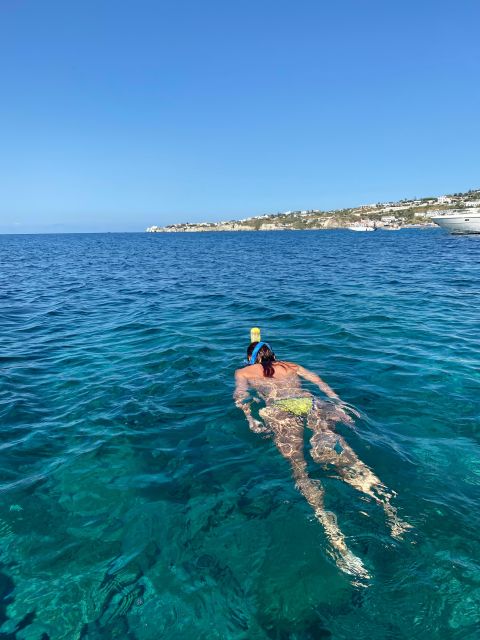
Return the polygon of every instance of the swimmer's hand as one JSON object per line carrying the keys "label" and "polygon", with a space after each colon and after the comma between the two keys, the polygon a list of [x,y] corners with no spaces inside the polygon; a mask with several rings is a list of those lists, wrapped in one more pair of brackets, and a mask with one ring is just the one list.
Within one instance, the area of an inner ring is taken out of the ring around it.
{"label": "swimmer's hand", "polygon": [[248,423],[251,430],[255,433],[265,433],[269,431],[267,427],[260,421],[250,416],[246,419],[248,419]]}
{"label": "swimmer's hand", "polygon": [[342,422],[354,428],[355,423],[351,415],[347,411],[347,410],[351,413],[356,417],[360,418],[361,417],[358,411],[357,411],[345,403],[341,401],[336,407],[341,417]]}
{"label": "swimmer's hand", "polygon": [[251,430],[255,433],[268,433],[269,429],[260,421],[254,418],[251,414],[251,409],[249,403],[241,402],[243,401],[237,397],[235,404],[239,409],[243,411],[247,420],[249,426]]}

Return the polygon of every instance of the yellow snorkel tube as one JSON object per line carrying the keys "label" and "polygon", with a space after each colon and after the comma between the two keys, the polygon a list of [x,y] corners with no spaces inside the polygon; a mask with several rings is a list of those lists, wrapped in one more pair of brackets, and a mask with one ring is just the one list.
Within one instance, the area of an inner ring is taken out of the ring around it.
{"label": "yellow snorkel tube", "polygon": [[260,328],[256,327],[252,327],[250,331],[250,341],[251,343],[256,342],[260,342],[261,340],[261,333]]}
{"label": "yellow snorkel tube", "polygon": [[[258,343],[252,355],[258,353],[258,349],[262,346],[261,339],[261,333],[260,328],[256,327],[252,327],[250,331],[250,343]],[[252,360],[247,358],[243,361],[245,365],[253,364]]]}

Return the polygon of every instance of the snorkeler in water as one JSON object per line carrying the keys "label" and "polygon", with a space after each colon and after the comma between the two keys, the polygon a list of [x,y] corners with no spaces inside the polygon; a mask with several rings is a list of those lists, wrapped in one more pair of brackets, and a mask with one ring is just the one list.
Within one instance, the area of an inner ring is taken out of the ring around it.
{"label": "snorkeler in water", "polygon": [[[345,440],[335,432],[335,423],[340,422],[353,426],[353,420],[348,411],[359,417],[358,413],[343,403],[335,392],[319,376],[297,364],[278,360],[269,344],[260,340],[259,329],[252,329],[252,341],[247,350],[247,366],[235,372],[236,387],[234,397],[236,406],[244,412],[251,430],[257,433],[272,435],[279,451],[290,463],[296,485],[313,509],[316,517],[322,525],[332,548],[331,553],[340,569],[352,575],[362,578],[369,578],[368,574],[361,560],[348,549],[344,536],[338,527],[335,514],[324,509],[324,489],[319,481],[310,479],[307,473],[307,465],[303,452],[304,422],[312,432],[310,453],[314,461],[335,471],[341,479],[377,502],[384,510],[393,536],[398,537],[411,526],[399,520],[395,507],[390,502],[393,495],[359,458]],[[265,403],[259,414],[263,422],[252,417],[249,389],[254,389]],[[323,401],[302,388],[301,378],[314,383],[331,401]]]}

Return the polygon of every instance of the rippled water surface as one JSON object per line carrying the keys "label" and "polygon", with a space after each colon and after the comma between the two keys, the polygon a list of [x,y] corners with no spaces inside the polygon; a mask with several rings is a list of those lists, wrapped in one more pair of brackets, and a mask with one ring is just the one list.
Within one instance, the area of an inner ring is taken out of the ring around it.
{"label": "rippled water surface", "polygon": [[[217,234],[131,234],[0,236],[1,377],[0,382],[0,637],[7,640],[182,639],[283,640],[331,639],[399,640],[415,638],[478,639],[480,600],[480,444],[480,237],[452,237],[435,229],[364,234],[345,231]],[[297,361],[322,375],[342,398],[360,411],[356,432],[343,425],[338,429],[358,454],[397,495],[395,502],[403,518],[415,526],[400,542],[391,538],[380,508],[309,461],[309,473],[325,485],[327,507],[335,513],[351,547],[372,574],[370,586],[358,588],[329,560],[324,533],[291,479],[289,467],[270,440],[252,433],[232,401],[233,371],[242,363],[251,325],[259,325],[280,358]]]}

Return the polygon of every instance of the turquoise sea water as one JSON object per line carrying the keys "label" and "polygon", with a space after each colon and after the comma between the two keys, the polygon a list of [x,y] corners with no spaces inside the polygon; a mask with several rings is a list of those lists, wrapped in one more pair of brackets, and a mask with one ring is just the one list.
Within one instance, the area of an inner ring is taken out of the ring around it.
{"label": "turquoise sea water", "polygon": [[[345,231],[214,234],[131,234],[0,236],[0,368],[0,636],[1,640],[126,639],[338,640],[469,639],[478,638],[480,599],[480,445],[480,237],[452,237],[437,229],[364,234]],[[324,533],[291,479],[289,468],[270,440],[251,433],[232,401],[233,371],[241,364],[252,325],[259,325],[280,358],[297,361],[321,374],[343,399],[361,411],[356,433],[343,425],[338,429],[360,456],[397,495],[395,505],[414,529],[401,541],[391,539],[380,508],[309,462],[309,471],[326,486],[328,508],[335,512],[352,548],[373,575],[369,587],[357,587],[329,560]]]}

